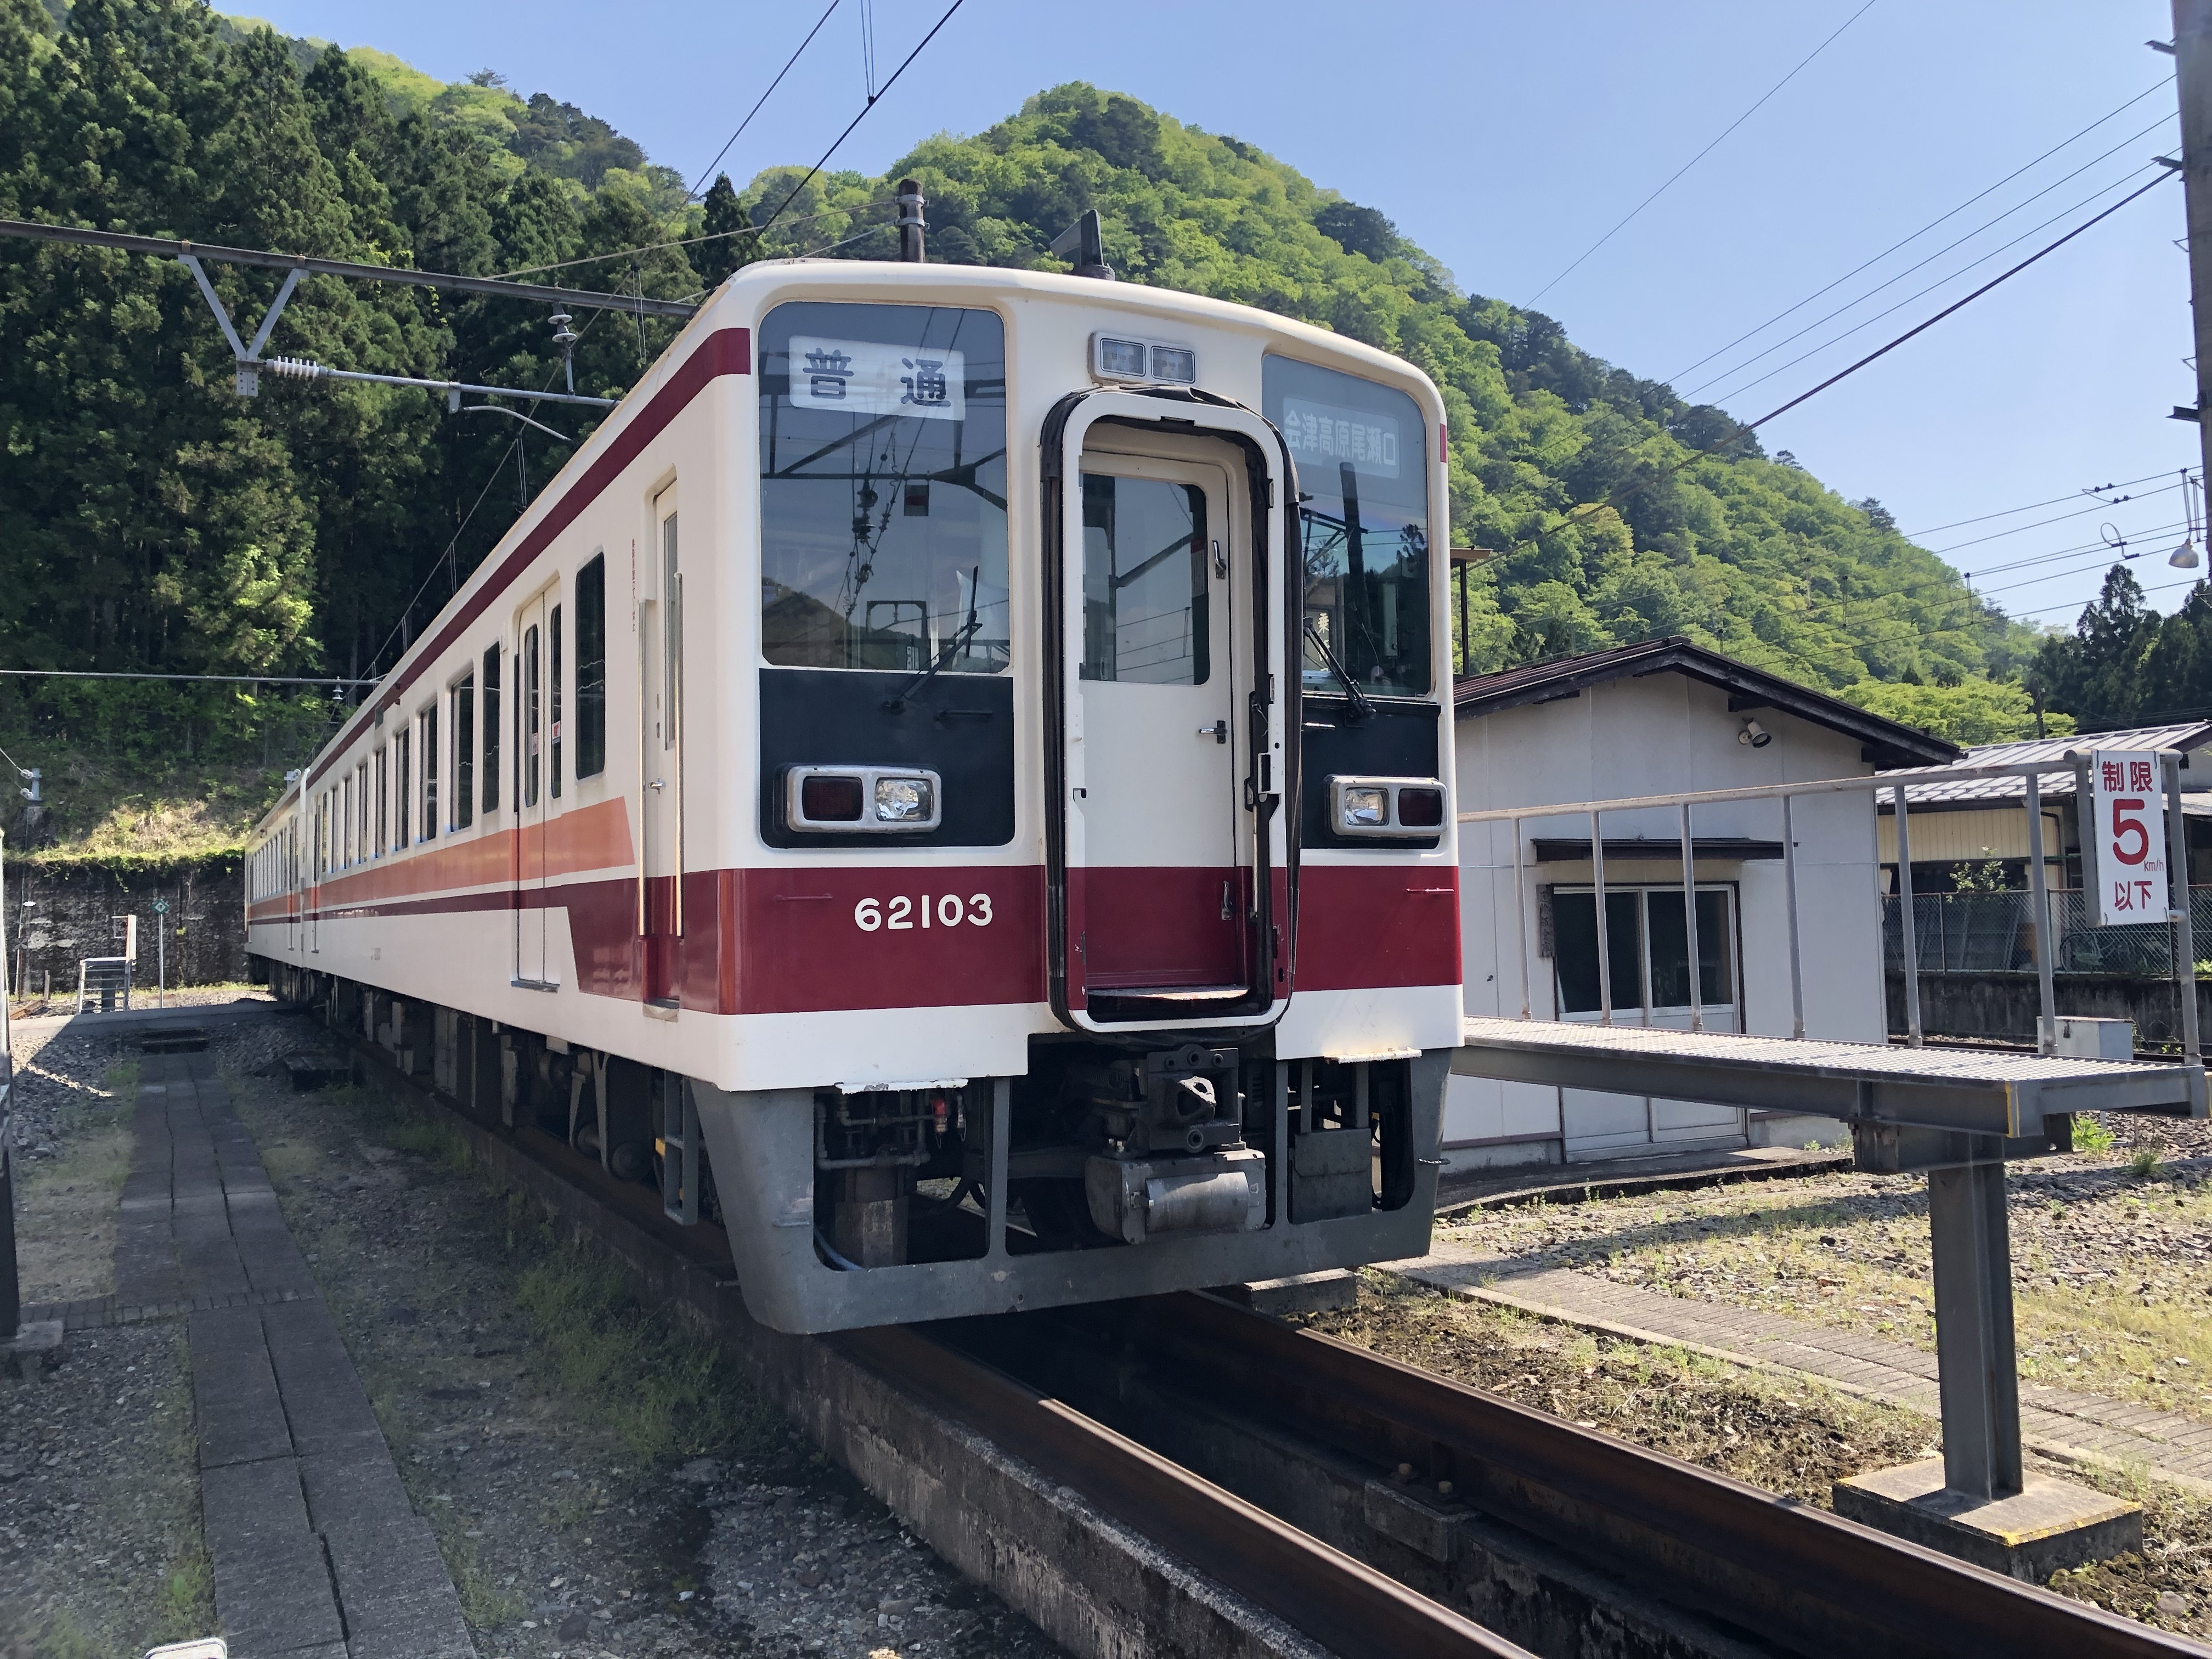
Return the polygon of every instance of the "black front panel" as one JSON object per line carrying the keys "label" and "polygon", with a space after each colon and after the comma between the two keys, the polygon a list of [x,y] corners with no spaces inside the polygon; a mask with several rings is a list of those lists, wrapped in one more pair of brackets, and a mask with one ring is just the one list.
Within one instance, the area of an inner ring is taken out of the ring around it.
{"label": "black front panel", "polygon": [[1358,721],[1349,702],[1306,690],[1303,701],[1300,791],[1301,840],[1304,848],[1344,848],[1376,851],[1422,849],[1438,846],[1441,837],[1371,838],[1343,836],[1334,833],[1329,815],[1328,778],[1332,775],[1438,778],[1440,711],[1434,704],[1373,702],[1374,715]]}
{"label": "black front panel", "polygon": [[[906,694],[902,708],[884,707],[914,677],[904,673],[763,667],[760,672],[761,832],[767,845],[779,847],[1004,846],[1015,833],[1012,677],[944,673]],[[792,765],[906,764],[936,771],[943,782],[942,821],[938,830],[921,834],[829,834],[793,831],[784,822],[784,773]]]}

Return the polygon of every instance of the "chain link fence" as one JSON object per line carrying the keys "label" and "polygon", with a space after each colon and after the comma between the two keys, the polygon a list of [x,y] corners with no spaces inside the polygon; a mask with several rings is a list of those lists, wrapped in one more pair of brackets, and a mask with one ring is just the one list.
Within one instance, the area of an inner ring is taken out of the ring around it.
{"label": "chain link fence", "polygon": [[[2033,896],[2027,891],[1921,894],[1913,896],[1916,954],[1920,972],[2034,971]],[[2054,971],[2169,976],[2174,973],[2171,927],[2166,923],[2111,927],[2092,925],[2086,894],[2078,890],[2051,890]],[[1887,969],[1903,970],[1902,896],[1892,894],[1884,898],[1885,959]],[[2212,886],[2191,889],[2192,932],[2201,948],[2212,948]]]}

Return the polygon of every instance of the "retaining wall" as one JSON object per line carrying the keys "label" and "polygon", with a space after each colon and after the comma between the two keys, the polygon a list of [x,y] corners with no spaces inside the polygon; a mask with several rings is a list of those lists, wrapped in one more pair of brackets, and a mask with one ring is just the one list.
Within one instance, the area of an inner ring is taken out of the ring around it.
{"label": "retaining wall", "polygon": [[[81,957],[123,954],[121,918],[136,913],[138,921],[133,987],[154,988],[161,955],[166,954],[167,982],[173,986],[233,982],[246,979],[241,855],[233,853],[157,864],[143,861],[104,863],[47,855],[10,856],[6,861],[4,901],[8,927],[6,971],[10,991],[37,995],[50,974],[54,995],[74,998]],[[157,898],[168,901],[168,915],[158,917],[152,908]],[[166,939],[156,941],[157,923],[166,928]]]}
{"label": "retaining wall", "polygon": [[[2039,1002],[2037,975],[2032,972],[1923,972],[1918,978],[1923,1029],[1929,1036],[1983,1037],[2022,1042],[2033,1042]],[[2138,1044],[2179,1042],[2179,1006],[2171,978],[2086,973],[2063,973],[2055,975],[2054,1008],[2063,1016],[2125,1018],[2135,1022]],[[1894,969],[1887,975],[1889,1030],[1900,1035],[1906,1029],[1903,974]],[[2200,1030],[2212,1036],[2212,981],[2197,980]]]}

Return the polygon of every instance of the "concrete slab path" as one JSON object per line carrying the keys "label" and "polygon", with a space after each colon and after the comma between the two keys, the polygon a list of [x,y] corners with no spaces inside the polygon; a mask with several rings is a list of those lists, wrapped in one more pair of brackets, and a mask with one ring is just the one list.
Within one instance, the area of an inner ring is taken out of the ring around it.
{"label": "concrete slab path", "polygon": [[[1643,1342],[1679,1346],[1747,1366],[1780,1370],[1815,1376],[1841,1389],[1941,1419],[1936,1355],[1907,1344],[1724,1304],[1705,1303],[1616,1283],[1577,1270],[1532,1266],[1511,1257],[1444,1243],[1426,1257],[1389,1265],[1393,1270],[1433,1288],[1598,1333]],[[2023,1442],[2030,1450],[2063,1462],[2133,1466],[2197,1492],[2212,1492],[2212,1423],[2022,1379],[2021,1389]]]}
{"label": "concrete slab path", "polygon": [[475,1650],[428,1522],[415,1513],[337,1327],[282,1216],[263,1164],[208,1055],[147,1055],[140,1067],[133,1158],[124,1190],[113,1298],[70,1308],[77,1324],[185,1314],[193,1373],[204,1527],[219,1618],[234,1659],[473,1659]]}

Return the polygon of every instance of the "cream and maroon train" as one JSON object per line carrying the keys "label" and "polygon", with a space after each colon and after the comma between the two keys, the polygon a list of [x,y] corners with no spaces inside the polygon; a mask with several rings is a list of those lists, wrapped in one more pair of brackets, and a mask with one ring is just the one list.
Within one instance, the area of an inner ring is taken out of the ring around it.
{"label": "cream and maroon train", "polygon": [[775,1328],[811,1331],[1217,1285],[1421,1253],[1431,1223],[1443,1086],[1462,1012],[1443,568],[1445,428],[1434,387],[1399,359],[1256,309],[1098,279],[934,264],[808,261],[754,264],[719,289],[256,830],[248,872],[249,950],[278,986],[395,1054],[485,1123],[558,1137],[617,1179],[659,1183],[671,1215],[724,1226],[749,1309]]}

